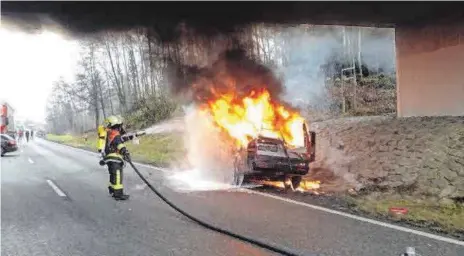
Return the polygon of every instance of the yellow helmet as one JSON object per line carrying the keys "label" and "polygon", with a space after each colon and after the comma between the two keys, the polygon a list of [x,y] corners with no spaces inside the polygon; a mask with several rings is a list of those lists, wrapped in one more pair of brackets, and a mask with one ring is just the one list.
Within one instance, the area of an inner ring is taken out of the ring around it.
{"label": "yellow helmet", "polygon": [[118,116],[113,116],[115,115],[111,116],[110,116],[105,119],[105,123],[107,127],[112,127],[116,125],[122,125],[123,122],[122,117]]}

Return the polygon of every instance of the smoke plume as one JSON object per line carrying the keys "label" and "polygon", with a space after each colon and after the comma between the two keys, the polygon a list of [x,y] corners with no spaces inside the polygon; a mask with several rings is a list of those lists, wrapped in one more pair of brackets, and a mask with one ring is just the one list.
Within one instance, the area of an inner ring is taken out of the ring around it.
{"label": "smoke plume", "polygon": [[[175,94],[185,94],[190,95],[195,103],[203,103],[222,95],[233,92],[237,98],[242,98],[249,95],[252,91],[258,92],[264,88],[268,90],[272,98],[276,99],[283,93],[284,87],[281,81],[276,77],[271,69],[250,58],[243,49],[228,50],[220,54],[216,60],[206,67],[200,68],[194,66],[186,67],[183,80],[176,79],[174,83],[171,83],[171,88]],[[179,72],[175,75],[179,78]]]}
{"label": "smoke plume", "polygon": [[231,149],[231,145],[221,134],[221,132],[207,113],[200,112],[196,105],[193,104],[185,108],[186,114],[184,118],[184,145],[187,155],[184,163],[180,163],[180,166],[172,166],[174,172],[168,176],[167,184],[173,189],[180,191],[227,189],[232,187],[233,173],[233,165],[234,155]]}
{"label": "smoke plume", "polygon": [[358,50],[360,55],[363,68],[370,74],[379,73],[395,73],[394,30],[386,28],[367,28],[332,26],[311,26],[308,30],[307,26],[285,27],[276,40],[280,42],[285,41],[284,50],[287,63],[276,68],[276,72],[283,74],[282,79],[285,86],[285,93],[282,99],[301,109],[310,108],[315,111],[330,111],[333,103],[330,98],[326,89],[327,81],[339,77],[341,69],[351,66],[353,60],[358,70]]}

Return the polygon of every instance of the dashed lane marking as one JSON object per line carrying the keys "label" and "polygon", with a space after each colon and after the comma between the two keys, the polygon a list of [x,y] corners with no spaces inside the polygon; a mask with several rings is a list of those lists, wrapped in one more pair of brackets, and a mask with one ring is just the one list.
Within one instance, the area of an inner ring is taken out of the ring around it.
{"label": "dashed lane marking", "polygon": [[52,189],[61,197],[66,197],[66,194],[51,181],[52,180],[47,180],[47,182]]}
{"label": "dashed lane marking", "polygon": [[29,157],[28,159],[29,163],[34,164],[34,161]]}

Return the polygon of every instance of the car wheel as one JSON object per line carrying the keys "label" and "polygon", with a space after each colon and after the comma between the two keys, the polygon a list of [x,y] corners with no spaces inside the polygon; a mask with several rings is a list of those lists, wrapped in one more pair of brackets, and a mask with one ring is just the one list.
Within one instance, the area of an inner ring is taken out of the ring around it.
{"label": "car wheel", "polygon": [[6,153],[4,149],[2,147],[0,150],[0,155],[2,158],[5,154]]}
{"label": "car wheel", "polygon": [[286,192],[287,191],[291,190],[292,191],[296,191],[299,187],[301,183],[302,179],[302,177],[300,176],[293,176],[289,177],[286,177],[284,180],[284,184]]}

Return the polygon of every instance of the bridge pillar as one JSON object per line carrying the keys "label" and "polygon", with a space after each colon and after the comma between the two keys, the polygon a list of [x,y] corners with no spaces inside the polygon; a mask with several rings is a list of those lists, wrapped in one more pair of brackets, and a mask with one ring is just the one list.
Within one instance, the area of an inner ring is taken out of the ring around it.
{"label": "bridge pillar", "polygon": [[422,116],[464,116],[464,23],[454,25],[430,25],[423,27],[397,27],[395,31],[397,68],[397,111],[399,117]]}

